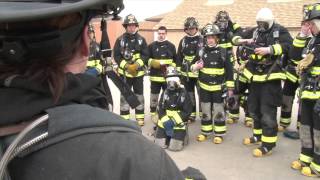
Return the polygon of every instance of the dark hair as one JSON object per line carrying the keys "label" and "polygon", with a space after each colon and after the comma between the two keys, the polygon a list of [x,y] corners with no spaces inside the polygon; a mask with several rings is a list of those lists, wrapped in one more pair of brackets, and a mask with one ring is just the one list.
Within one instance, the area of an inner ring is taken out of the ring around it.
{"label": "dark hair", "polygon": [[165,30],[165,32],[167,32],[167,28],[165,26],[161,26],[157,29],[160,30]]}
{"label": "dark hair", "polygon": [[[3,79],[7,78],[13,75],[18,75],[29,79],[33,81],[39,82],[49,88],[52,94],[54,102],[57,103],[63,92],[65,85],[65,81],[66,75],[64,71],[65,66],[69,63],[72,58],[81,44],[82,41],[81,36],[82,32],[74,41],[70,42],[66,42],[63,49],[60,52],[53,56],[47,57],[44,59],[31,59],[29,62],[31,63],[21,64],[12,64],[0,63],[0,78]],[[29,22],[20,22],[12,23],[0,24],[0,29],[6,26],[6,29],[23,33],[23,30],[29,31],[30,30],[53,29],[61,30],[76,24],[81,21],[81,17],[79,13],[74,13],[67,15],[46,19]]]}

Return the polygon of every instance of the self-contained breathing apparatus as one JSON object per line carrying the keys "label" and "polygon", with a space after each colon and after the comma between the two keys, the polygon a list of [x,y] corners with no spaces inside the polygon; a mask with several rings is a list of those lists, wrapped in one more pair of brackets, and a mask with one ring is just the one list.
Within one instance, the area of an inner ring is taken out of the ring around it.
{"label": "self-contained breathing apparatus", "polygon": [[[258,27],[253,33],[253,43],[249,44],[245,43],[240,45],[243,49],[242,48],[242,53],[244,53],[248,55],[248,61],[249,61],[256,65],[256,71],[260,73],[262,73],[266,68],[270,67],[268,71],[266,77],[267,81],[269,77],[276,67],[278,67],[282,70],[284,70],[284,66],[285,62],[284,62],[287,58],[287,56],[283,55],[280,56],[278,55],[275,60],[271,60],[271,55],[265,55],[263,58],[265,59],[261,61],[258,61],[251,58],[256,58],[260,55],[255,55],[255,50],[256,48],[265,47],[267,46],[267,42],[262,42],[258,43],[257,40],[262,34],[266,36],[265,31],[260,31]],[[279,44],[279,28],[275,27],[269,32],[271,35],[272,39],[266,41],[272,41],[274,45],[275,44]]]}
{"label": "self-contained breathing apparatus", "polygon": [[313,77],[309,75],[312,69],[311,70],[312,67],[315,63],[315,58],[314,54],[315,48],[311,48],[313,47],[315,42],[315,38],[312,38],[309,42],[306,48],[307,49],[305,57],[298,63],[297,68],[297,73],[300,77],[300,83],[299,92],[298,94],[299,100],[301,99],[303,90],[309,90],[314,92],[318,90],[320,80],[320,76]]}

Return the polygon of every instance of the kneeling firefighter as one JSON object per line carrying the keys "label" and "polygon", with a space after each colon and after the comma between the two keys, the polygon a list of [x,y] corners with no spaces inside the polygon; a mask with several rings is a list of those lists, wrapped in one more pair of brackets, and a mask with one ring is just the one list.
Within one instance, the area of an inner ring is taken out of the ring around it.
{"label": "kneeling firefighter", "polygon": [[226,132],[226,118],[223,99],[222,97],[223,93],[223,84],[225,83],[228,89],[228,97],[232,96],[234,87],[233,74],[232,64],[230,60],[230,56],[225,49],[219,46],[218,43],[219,39],[218,38],[220,31],[217,25],[207,24],[204,28],[202,32],[206,42],[205,47],[201,50],[199,54],[196,58],[199,59],[195,64],[191,66],[191,71],[199,71],[199,77],[198,82],[200,89],[200,101],[202,112],[203,112],[201,122],[201,134],[197,136],[197,140],[201,142],[206,140],[208,136],[214,131],[215,136],[213,140],[214,143],[219,144],[223,141],[223,136]]}
{"label": "kneeling firefighter", "polygon": [[178,72],[175,67],[169,66],[166,72],[166,77],[167,87],[161,95],[158,108],[159,120],[157,124],[158,127],[156,132],[155,139],[155,143],[159,145],[163,148],[168,148],[173,151],[179,151],[183,149],[184,145],[184,141],[187,135],[187,125],[186,123],[192,111],[191,100],[189,95],[185,89],[181,84]]}

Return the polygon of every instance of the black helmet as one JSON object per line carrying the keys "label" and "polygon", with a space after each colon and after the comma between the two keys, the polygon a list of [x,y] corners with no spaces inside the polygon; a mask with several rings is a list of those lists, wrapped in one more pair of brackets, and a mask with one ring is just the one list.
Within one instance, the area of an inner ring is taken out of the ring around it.
{"label": "black helmet", "polygon": [[303,18],[304,21],[307,21],[315,19],[320,19],[320,3],[314,3],[316,4],[309,5],[305,5],[303,9],[304,13]]}
{"label": "black helmet", "polygon": [[216,22],[228,22],[230,19],[229,15],[227,11],[219,11],[216,16]]}
{"label": "black helmet", "polygon": [[221,31],[225,31],[227,28],[229,24],[230,18],[228,12],[224,11],[219,11],[216,16],[216,18],[215,25],[216,23]]}
{"label": "black helmet", "polygon": [[189,17],[185,20],[184,25],[184,30],[191,28],[195,28],[198,29],[199,25],[198,20],[197,22],[196,18],[192,17]]}
{"label": "black helmet", "polygon": [[217,25],[208,23],[202,30],[202,35],[205,36],[213,35],[217,35],[221,34],[221,32],[218,26]]}
{"label": "black helmet", "polygon": [[[17,1],[7,0],[2,0],[0,3],[0,23],[4,24],[1,30],[0,42],[1,46],[0,51],[0,61],[1,61],[7,64],[27,63],[34,60],[42,60],[46,57],[52,57],[57,55],[65,46],[67,44],[74,42],[79,36],[87,22],[93,17],[100,14],[117,16],[123,8],[122,0],[40,0]],[[29,21],[46,21],[47,19],[59,17],[65,15],[73,14],[78,12],[81,17],[79,22],[75,21],[75,23],[64,28],[36,28],[28,27]],[[16,23],[26,25],[21,27],[23,33],[19,29],[17,34],[14,27],[12,28]],[[32,28],[32,30],[25,31],[24,28]]]}
{"label": "black helmet", "polygon": [[136,24],[134,25],[138,26],[138,22],[135,16],[131,14],[130,14],[125,17],[122,25],[125,27],[130,24]]}
{"label": "black helmet", "polygon": [[17,22],[17,21],[21,22],[25,21],[43,19],[71,13],[78,12],[85,10],[96,12],[99,11],[107,12],[113,14],[119,14],[124,7],[123,0],[34,0],[22,1],[2,0],[0,3],[0,22]]}

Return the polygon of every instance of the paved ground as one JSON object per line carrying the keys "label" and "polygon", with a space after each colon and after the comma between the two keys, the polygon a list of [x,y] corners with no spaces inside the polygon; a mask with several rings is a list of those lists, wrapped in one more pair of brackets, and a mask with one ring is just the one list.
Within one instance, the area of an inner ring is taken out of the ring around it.
{"label": "paved ground", "polygon": [[[182,152],[173,152],[167,151],[181,169],[191,166],[199,169],[204,173],[208,180],[218,179],[223,180],[286,180],[298,180],[311,179],[301,175],[299,171],[295,171],[290,168],[290,163],[298,157],[300,146],[300,141],[288,139],[283,137],[282,133],[279,133],[277,146],[274,150],[272,155],[261,158],[256,158],[252,156],[252,151],[255,146],[247,147],[241,144],[243,138],[251,135],[251,130],[243,125],[242,121],[237,124],[228,125],[228,131],[223,143],[219,145],[213,144],[211,139],[205,142],[200,143],[195,140],[195,138],[200,131],[200,122],[198,121],[190,125],[190,139],[189,144]],[[142,129],[144,134],[148,139],[153,140],[153,137],[150,135],[152,131],[152,123],[150,120],[150,115],[146,113],[146,124]],[[146,107],[145,111],[149,112],[149,97],[150,85],[148,79],[145,77],[145,91]],[[112,89],[115,108],[115,112],[119,114],[119,94],[117,90]],[[294,128],[296,124],[292,124],[290,128]]]}

